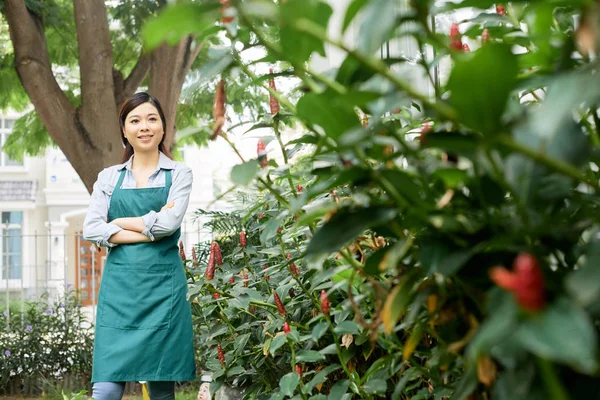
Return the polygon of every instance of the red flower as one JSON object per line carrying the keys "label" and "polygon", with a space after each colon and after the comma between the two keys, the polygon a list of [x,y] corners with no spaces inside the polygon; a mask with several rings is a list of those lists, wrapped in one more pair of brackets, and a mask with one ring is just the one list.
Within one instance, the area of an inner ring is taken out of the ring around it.
{"label": "red flower", "polygon": [[296,371],[300,377],[301,380],[302,378],[302,368],[301,370],[300,366],[296,365],[295,368]]}
{"label": "red flower", "polygon": [[513,272],[509,271],[503,267],[495,267],[490,272],[491,279],[500,287],[514,294],[517,302],[522,308],[528,311],[533,312],[539,311],[545,307],[546,303],[545,283],[543,273],[537,260],[533,255],[526,253],[521,253],[515,259],[513,263]]}
{"label": "red flower", "polygon": [[467,43],[464,43],[463,46],[463,51],[466,52],[470,52],[470,48]]}
{"label": "red flower", "polygon": [[220,298],[220,294],[216,292],[213,294],[214,299],[218,299]]}
{"label": "red flower", "polygon": [[502,15],[502,16],[506,15],[506,10],[504,5],[499,3],[499,4],[496,5],[496,10],[497,14]]}
{"label": "red flower", "polygon": [[265,143],[261,140],[259,140],[257,144],[257,156],[259,163],[262,169],[268,165],[268,161]]}
{"label": "red flower", "polygon": [[212,242],[210,250],[211,254],[213,254],[215,262],[218,265],[223,265],[223,262],[221,250],[217,242]]}
{"label": "red flower", "polygon": [[247,244],[246,235],[244,231],[240,232],[240,245],[244,248],[245,248]]}
{"label": "red flower", "polygon": [[322,290],[320,295],[321,305],[321,309],[324,315],[329,316],[330,309],[330,305],[329,300],[327,294],[325,290]]}
{"label": "red flower", "polygon": [[[278,100],[270,93],[270,111],[272,115],[279,113],[280,109],[280,105]],[[269,87],[274,91],[278,90],[277,89],[273,78],[272,78],[270,79],[269,80]],[[273,70],[269,68],[269,73],[273,75]]]}
{"label": "red flower", "polygon": [[232,276],[229,281],[229,282],[232,286],[235,282],[235,278],[236,277]]}
{"label": "red flower", "polygon": [[[269,265],[265,264],[263,266],[263,271],[267,270],[268,266]],[[265,275],[264,279],[268,281],[270,280],[270,276],[266,275]]]}
{"label": "red flower", "polygon": [[225,365],[225,358],[223,350],[221,344],[218,344],[217,348],[218,350],[218,358],[223,366]]}
{"label": "red flower", "polygon": [[284,322],[283,327],[283,332],[286,334],[290,333],[291,331],[290,327],[288,322]]}
{"label": "red flower", "polygon": [[261,212],[258,216],[258,218],[259,220],[264,218],[264,214],[262,213]]}
{"label": "red flower", "polygon": [[299,184],[297,186],[297,190],[299,193],[303,191],[303,187]]}
{"label": "red flower", "polygon": [[207,280],[211,280],[214,278],[215,268],[215,263],[214,254],[211,252],[209,255],[209,257],[207,265],[206,272],[205,276]]}
{"label": "red flower", "polygon": [[249,274],[245,273],[243,275],[243,285],[244,287],[248,287],[248,275]]}
{"label": "red flower", "polygon": [[192,247],[192,254],[193,266],[196,267],[197,267],[199,263],[198,264],[197,255],[195,249],[195,247]]}
{"label": "red flower", "polygon": [[449,36],[451,40],[451,48],[457,50],[462,50],[463,48],[460,31],[457,23],[453,23],[450,29]]}
{"label": "red flower", "polygon": [[221,11],[222,17],[221,19],[222,23],[229,23],[233,21],[235,17],[231,16],[226,16],[224,15],[226,11],[226,10],[230,8],[230,0],[220,0],[220,3],[225,7],[222,7]]}
{"label": "red flower", "polygon": [[420,144],[424,144],[427,134],[432,130],[433,122],[431,121],[426,121],[428,122],[423,123],[421,127],[420,135],[419,140]]}
{"label": "red flower", "polygon": [[487,28],[483,30],[481,37],[483,43],[487,43],[489,40],[489,32]]}
{"label": "red flower", "polygon": [[186,261],[186,257],[183,245],[183,242],[180,241],[179,244],[179,254],[182,260],[183,261],[185,262]]}
{"label": "red flower", "polygon": [[285,316],[286,314],[286,310],[279,296],[276,291],[273,291],[274,299],[276,305],[279,313],[280,313],[281,316]]}

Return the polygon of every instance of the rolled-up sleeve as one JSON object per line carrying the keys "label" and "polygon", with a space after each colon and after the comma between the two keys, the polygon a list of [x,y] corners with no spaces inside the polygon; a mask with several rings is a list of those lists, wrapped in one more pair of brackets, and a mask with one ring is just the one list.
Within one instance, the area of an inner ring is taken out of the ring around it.
{"label": "rolled-up sleeve", "polygon": [[166,210],[158,212],[152,211],[141,217],[147,227],[142,233],[153,241],[170,235],[180,228],[188,206],[190,194],[192,189],[193,175],[190,168],[184,166],[180,169],[176,169],[173,174],[173,180],[171,188],[169,192],[167,203],[174,202],[174,206]]}
{"label": "rolled-up sleeve", "polygon": [[98,178],[93,187],[93,191],[91,196],[90,203],[84,222],[83,231],[83,238],[100,246],[109,247],[114,247],[118,245],[108,241],[111,236],[124,229],[114,224],[107,223],[110,198],[110,194],[106,193],[105,187],[107,183],[103,182],[104,174],[105,170],[98,174]]}

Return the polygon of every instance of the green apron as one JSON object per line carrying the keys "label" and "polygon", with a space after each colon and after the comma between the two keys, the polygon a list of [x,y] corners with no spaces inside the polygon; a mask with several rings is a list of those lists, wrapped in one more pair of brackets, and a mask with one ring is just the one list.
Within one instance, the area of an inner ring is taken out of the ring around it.
{"label": "green apron", "polygon": [[[195,368],[191,308],[186,299],[187,287],[186,277],[178,249],[179,228],[175,233],[154,242],[130,244],[122,244],[111,249],[104,268],[99,295],[94,343],[92,382],[169,381],[184,381],[195,380]],[[110,201],[108,220],[125,217],[140,217],[152,210],[158,212],[166,204],[171,184],[171,170],[166,170],[165,187],[156,188],[120,189],[127,169],[123,169]]]}

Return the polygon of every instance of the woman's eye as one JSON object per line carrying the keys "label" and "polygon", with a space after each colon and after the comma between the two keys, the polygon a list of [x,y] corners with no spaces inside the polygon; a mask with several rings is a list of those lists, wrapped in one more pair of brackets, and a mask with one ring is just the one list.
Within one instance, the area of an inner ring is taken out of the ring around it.
{"label": "woman's eye", "polygon": [[130,120],[130,123],[136,123],[139,121],[137,119],[134,119]]}
{"label": "woman's eye", "polygon": [[150,121],[155,122],[157,119],[153,117],[152,118],[151,116]]}

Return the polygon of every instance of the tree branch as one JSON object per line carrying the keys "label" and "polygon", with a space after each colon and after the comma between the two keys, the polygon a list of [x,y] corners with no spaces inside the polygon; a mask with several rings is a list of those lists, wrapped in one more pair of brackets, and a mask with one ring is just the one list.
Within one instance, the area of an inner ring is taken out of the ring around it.
{"label": "tree branch", "polygon": [[51,68],[43,26],[41,20],[29,12],[23,0],[5,0],[4,14],[7,20],[15,54],[15,64],[20,80],[42,121],[48,130],[53,133],[52,137],[61,148],[68,143],[69,139],[67,133],[61,134],[64,130],[52,129],[67,124],[74,124],[75,108],[60,88],[54,76]]}
{"label": "tree branch", "polygon": [[112,71],[112,48],[108,25],[108,21],[105,4],[102,0],[74,0],[74,10],[79,52],[79,59],[81,82],[81,93],[83,108],[83,120],[84,124],[97,122],[96,118],[105,116],[112,112],[113,120],[116,110],[106,109],[107,104],[114,104],[114,91],[105,89],[114,87]]}
{"label": "tree branch", "polygon": [[139,86],[140,86],[150,70],[150,56],[147,54],[142,52],[139,57],[137,62],[135,66],[127,78],[125,79],[124,84],[123,91],[126,98],[132,95]]}

